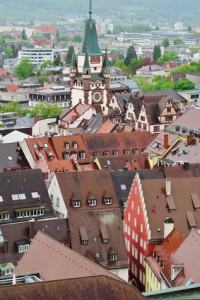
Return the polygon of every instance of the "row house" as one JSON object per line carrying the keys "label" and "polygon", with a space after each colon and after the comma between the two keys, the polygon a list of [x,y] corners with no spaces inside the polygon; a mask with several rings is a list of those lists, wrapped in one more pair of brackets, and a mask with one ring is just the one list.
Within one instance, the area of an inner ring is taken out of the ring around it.
{"label": "row house", "polygon": [[68,218],[71,235],[71,248],[81,254],[91,259],[108,270],[122,278],[128,282],[128,263],[123,232],[123,225],[121,217],[121,212],[110,174],[108,171],[94,171],[92,172],[68,173],[56,173],[51,182],[49,189],[49,193],[55,214],[60,218]]}
{"label": "row house", "polygon": [[[175,228],[179,231],[181,235],[186,236],[192,228],[199,229],[200,225],[199,200],[200,195],[199,178],[176,178],[172,179],[168,178],[165,179],[141,180],[137,174],[133,181],[124,213],[124,233],[126,242],[127,252],[130,264],[129,267],[129,278],[140,290],[144,290],[146,281],[145,259],[153,250],[156,244],[160,244],[170,231],[173,223]],[[169,218],[171,222],[168,222]]]}

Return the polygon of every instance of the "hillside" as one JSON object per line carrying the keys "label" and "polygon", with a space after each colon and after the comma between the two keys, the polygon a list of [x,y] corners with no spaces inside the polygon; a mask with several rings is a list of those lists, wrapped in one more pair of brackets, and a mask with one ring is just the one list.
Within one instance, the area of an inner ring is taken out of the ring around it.
{"label": "hillside", "polygon": [[[188,19],[188,21],[193,21],[198,20],[199,17],[200,1],[196,0],[155,0],[123,0],[125,1],[117,0],[100,0],[102,1],[93,0],[93,10],[96,14],[103,13],[108,15],[115,12],[129,11],[135,13],[135,16],[140,18],[145,17],[149,19],[153,18],[180,20]],[[0,17],[2,22],[8,19],[14,19],[39,20],[52,19],[69,14],[82,13],[87,13],[89,1],[77,0],[26,0],[22,0],[18,1],[14,0],[0,0]]]}

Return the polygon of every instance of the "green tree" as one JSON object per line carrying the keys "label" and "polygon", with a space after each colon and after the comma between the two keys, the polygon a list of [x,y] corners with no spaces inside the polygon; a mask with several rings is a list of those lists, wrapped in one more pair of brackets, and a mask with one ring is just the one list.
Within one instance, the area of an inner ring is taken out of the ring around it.
{"label": "green tree", "polygon": [[157,60],[156,61],[161,57],[161,50],[160,45],[155,45],[153,51],[153,60]]}
{"label": "green tree", "polygon": [[69,66],[71,62],[73,53],[74,53],[74,48],[71,44],[71,46],[69,46],[66,59],[66,64]]}
{"label": "green tree", "polygon": [[82,42],[82,38],[81,35],[74,35],[73,40],[74,43],[81,43]]}
{"label": "green tree", "polygon": [[182,78],[176,82],[175,83],[175,90],[190,90],[195,88],[195,84],[186,78]]}
{"label": "green tree", "polygon": [[192,28],[190,24],[187,29],[188,32],[192,32]]}
{"label": "green tree", "polygon": [[11,46],[7,46],[5,47],[4,48],[5,54],[7,54],[10,58],[14,57],[14,55],[13,48]]}
{"label": "green tree", "polygon": [[167,47],[169,46],[169,39],[168,38],[164,38],[162,42],[162,46],[166,48]]}
{"label": "green tree", "polygon": [[33,72],[34,66],[29,59],[25,58],[23,58],[20,63],[16,66],[14,71],[16,76],[20,79],[22,80],[27,78],[31,76]]}
{"label": "green tree", "polygon": [[56,42],[59,43],[60,41],[60,33],[59,29],[56,33]]}
{"label": "green tree", "polygon": [[114,65],[116,68],[119,68],[123,70],[127,69],[127,67],[122,60],[117,60]]}
{"label": "green tree", "polygon": [[30,110],[32,116],[40,116],[44,118],[53,117],[55,117],[61,114],[62,110],[63,109],[57,106],[59,105],[55,104],[51,104],[47,102],[41,102],[35,105],[37,106],[33,108],[32,107],[31,112]]}
{"label": "green tree", "polygon": [[38,77],[38,83],[43,85],[45,82],[49,82],[49,80],[47,76],[42,76]]}
{"label": "green tree", "polygon": [[133,58],[137,59],[137,55],[134,47],[133,45],[128,48],[126,57],[124,61],[124,64],[127,66],[129,66],[130,63]]}
{"label": "green tree", "polygon": [[62,66],[62,63],[61,58],[59,53],[54,60],[53,63],[54,66]]}
{"label": "green tree", "polygon": [[24,28],[22,31],[21,39],[23,40],[27,40],[27,36]]}
{"label": "green tree", "polygon": [[198,71],[198,67],[196,66],[190,65],[186,65],[184,64],[175,68],[170,72],[171,74],[174,73],[191,73],[196,72]]}
{"label": "green tree", "polygon": [[158,59],[158,62],[162,64],[166,62],[175,60],[179,57],[178,56],[177,52],[173,51],[169,51],[165,53],[162,57]]}
{"label": "green tree", "polygon": [[179,38],[178,38],[173,41],[174,45],[180,45],[184,44],[183,40]]}

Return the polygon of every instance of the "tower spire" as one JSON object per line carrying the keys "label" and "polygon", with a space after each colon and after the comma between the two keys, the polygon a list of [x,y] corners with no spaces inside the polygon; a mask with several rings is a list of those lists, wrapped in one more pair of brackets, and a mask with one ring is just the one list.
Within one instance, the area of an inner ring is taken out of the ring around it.
{"label": "tower spire", "polygon": [[91,20],[92,17],[92,0],[90,0],[89,9],[89,16]]}

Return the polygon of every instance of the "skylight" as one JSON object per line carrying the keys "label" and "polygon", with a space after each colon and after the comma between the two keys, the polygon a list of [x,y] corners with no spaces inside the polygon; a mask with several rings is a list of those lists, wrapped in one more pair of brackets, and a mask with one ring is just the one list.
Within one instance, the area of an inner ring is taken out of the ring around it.
{"label": "skylight", "polygon": [[121,186],[120,184],[121,190],[126,190],[126,185],[125,184],[121,184]]}

